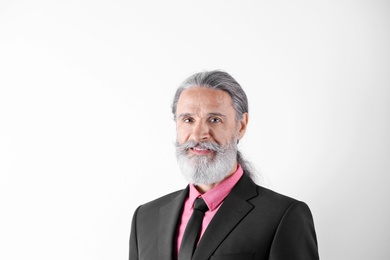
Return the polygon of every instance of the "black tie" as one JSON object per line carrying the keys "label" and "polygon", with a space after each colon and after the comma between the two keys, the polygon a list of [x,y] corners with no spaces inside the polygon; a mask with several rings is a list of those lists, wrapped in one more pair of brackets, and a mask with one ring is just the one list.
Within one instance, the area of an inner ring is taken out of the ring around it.
{"label": "black tie", "polygon": [[197,198],[194,203],[194,209],[191,217],[187,224],[182,240],[179,252],[178,260],[190,260],[196,247],[200,234],[204,214],[208,209],[207,205],[202,198]]}

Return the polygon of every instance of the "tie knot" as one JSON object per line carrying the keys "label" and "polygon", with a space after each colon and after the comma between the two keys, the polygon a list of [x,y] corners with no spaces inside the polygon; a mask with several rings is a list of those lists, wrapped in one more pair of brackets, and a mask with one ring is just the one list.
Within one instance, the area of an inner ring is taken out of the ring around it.
{"label": "tie knot", "polygon": [[202,212],[206,212],[208,209],[208,207],[205,202],[202,198],[197,198],[194,203],[194,210],[198,210]]}

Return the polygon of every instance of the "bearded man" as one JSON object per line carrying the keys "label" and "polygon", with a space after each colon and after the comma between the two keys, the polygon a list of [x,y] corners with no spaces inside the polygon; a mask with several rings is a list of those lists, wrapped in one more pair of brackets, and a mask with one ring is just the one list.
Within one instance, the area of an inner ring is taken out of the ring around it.
{"label": "bearded man", "polygon": [[207,259],[218,260],[272,260],[319,259],[316,236],[311,212],[305,203],[280,194],[255,184],[254,180],[255,176],[252,168],[237,149],[238,142],[244,136],[248,122],[248,102],[245,92],[232,76],[222,71],[206,71],[191,76],[178,88],[173,101],[172,108],[177,130],[176,155],[182,173],[189,183],[185,189],[174,192],[138,207],[133,216],[130,238],[130,260],[203,260]]}

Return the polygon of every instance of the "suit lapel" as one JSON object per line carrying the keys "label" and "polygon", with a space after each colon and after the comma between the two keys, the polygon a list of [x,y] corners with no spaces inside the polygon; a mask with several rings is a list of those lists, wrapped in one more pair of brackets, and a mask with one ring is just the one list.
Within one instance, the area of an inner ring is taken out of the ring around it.
{"label": "suit lapel", "polygon": [[246,201],[257,195],[256,186],[248,176],[245,173],[240,180],[228,195],[220,208],[208,226],[195,251],[193,257],[194,260],[203,259],[209,259],[217,248],[236,225],[253,209],[253,205]]}
{"label": "suit lapel", "polygon": [[165,205],[160,208],[159,213],[159,218],[158,241],[158,259],[163,260],[172,260],[174,255],[174,247],[176,240],[176,233],[178,221],[181,214],[184,201],[187,196],[188,192],[188,186],[186,190],[185,188],[179,195],[172,199],[172,201]]}

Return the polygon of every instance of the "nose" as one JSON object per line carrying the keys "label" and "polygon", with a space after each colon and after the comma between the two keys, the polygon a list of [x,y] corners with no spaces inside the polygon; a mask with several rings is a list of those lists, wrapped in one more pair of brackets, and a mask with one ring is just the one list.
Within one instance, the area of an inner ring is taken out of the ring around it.
{"label": "nose", "polygon": [[192,135],[192,139],[197,142],[208,141],[210,138],[210,131],[209,127],[206,122],[198,121],[194,126]]}

